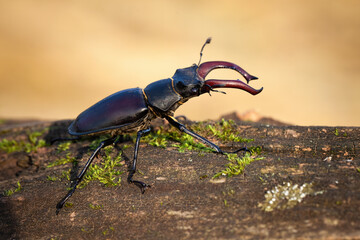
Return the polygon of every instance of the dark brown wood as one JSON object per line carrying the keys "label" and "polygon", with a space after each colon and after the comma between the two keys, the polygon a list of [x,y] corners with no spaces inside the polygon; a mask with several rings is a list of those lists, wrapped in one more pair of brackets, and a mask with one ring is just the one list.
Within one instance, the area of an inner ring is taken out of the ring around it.
{"label": "dark brown wood", "polygon": [[[35,152],[28,154],[24,152],[8,154],[0,150],[0,191],[15,188],[18,180],[23,188],[9,197],[0,195],[0,236],[4,239],[144,239],[261,239],[265,238],[280,239],[301,239],[306,238],[321,239],[355,239],[360,237],[360,162],[359,158],[360,144],[360,127],[321,127],[275,126],[246,123],[238,123],[237,128],[241,136],[255,139],[246,146],[261,146],[265,159],[252,162],[246,169],[244,174],[214,181],[210,178],[227,164],[226,156],[220,154],[191,152],[180,153],[174,148],[161,149],[142,143],[140,148],[138,169],[145,175],[137,174],[138,180],[144,180],[153,187],[144,194],[140,194],[139,190],[126,182],[126,174],[122,178],[122,184],[118,187],[107,187],[95,182],[79,190],[71,199],[72,207],[64,208],[59,215],[55,214],[57,202],[66,194],[67,180],[50,182],[47,177],[69,169],[69,165],[47,168],[46,165],[64,155],[56,150],[57,145],[40,148]],[[323,193],[315,196],[308,196],[291,209],[265,212],[258,205],[265,200],[264,193],[283,182],[291,182],[295,184],[313,183],[315,190]],[[58,122],[0,125],[0,139],[25,139],[29,132],[40,131],[49,128],[48,139],[64,136],[70,121]],[[89,141],[79,141],[71,145],[70,150],[81,160],[80,165],[84,164],[87,159]],[[236,149],[245,145],[242,143],[217,143],[223,150]],[[130,147],[124,150],[124,158],[133,156],[133,144],[129,143]],[[90,208],[89,204],[104,206],[97,210]],[[101,161],[102,155],[95,161]]]}

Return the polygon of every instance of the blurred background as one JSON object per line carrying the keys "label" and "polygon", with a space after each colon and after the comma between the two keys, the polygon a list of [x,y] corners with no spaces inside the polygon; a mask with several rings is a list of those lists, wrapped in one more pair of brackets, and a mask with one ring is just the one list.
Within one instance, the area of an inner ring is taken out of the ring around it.
{"label": "blurred background", "polygon": [[[193,120],[217,119],[221,115],[236,111],[240,114],[252,109],[263,115],[293,124],[302,125],[360,126],[360,0],[303,0],[299,1],[267,0],[240,1],[234,0],[169,1],[165,0],[145,1],[65,1],[61,0],[43,1],[0,1],[0,118],[31,118],[51,120],[74,118],[85,109],[108,95],[123,89],[135,87],[143,88],[151,82],[172,76],[176,69],[186,67],[198,62],[200,49],[207,37],[212,36],[212,43],[205,48],[202,61],[222,60],[236,63],[260,79],[250,83],[255,88],[265,87],[261,94],[254,96],[240,90],[226,90],[227,94],[213,93],[211,97],[207,94],[191,100],[178,109],[176,115],[185,115]],[[210,74],[209,78],[238,79],[239,75],[229,70],[217,70]]]}

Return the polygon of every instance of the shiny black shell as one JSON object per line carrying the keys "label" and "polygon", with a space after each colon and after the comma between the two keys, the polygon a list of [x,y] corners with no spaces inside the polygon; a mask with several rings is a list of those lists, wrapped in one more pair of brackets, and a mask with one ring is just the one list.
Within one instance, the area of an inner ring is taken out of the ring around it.
{"label": "shiny black shell", "polygon": [[133,88],[117,92],[109,96],[90,107],[81,113],[71,125],[69,126],[68,131],[71,135],[84,135],[107,131],[117,129],[130,129],[132,124],[135,127],[139,126],[139,122],[143,121],[147,116],[149,112],[148,107],[141,88]]}
{"label": "shiny black shell", "polygon": [[164,112],[166,112],[176,103],[181,100],[181,96],[177,93],[175,91],[172,85],[172,81],[169,77],[168,79],[159,80],[152,83],[147,86],[144,90],[145,93],[147,98],[148,103],[153,107]]}

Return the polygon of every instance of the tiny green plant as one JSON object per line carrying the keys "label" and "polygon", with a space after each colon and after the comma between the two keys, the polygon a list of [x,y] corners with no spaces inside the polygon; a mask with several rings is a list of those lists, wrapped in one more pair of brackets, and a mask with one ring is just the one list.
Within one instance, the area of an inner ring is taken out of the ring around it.
{"label": "tiny green plant", "polygon": [[180,135],[174,134],[173,137],[173,139],[177,142],[173,144],[170,146],[177,148],[179,152],[185,152],[186,150],[190,151],[194,150],[198,150],[202,152],[210,152],[214,151],[210,148],[199,142],[195,141],[193,137],[189,135],[180,133]]}
{"label": "tiny green plant", "polygon": [[75,162],[75,157],[71,157],[71,153],[67,153],[65,157],[59,159],[54,162],[48,164],[47,166],[48,168],[56,166],[63,165],[68,163],[72,163]]}
{"label": "tiny green plant", "polygon": [[46,146],[46,143],[44,139],[39,139],[40,136],[44,134],[44,132],[48,129],[46,129],[42,131],[37,131],[29,133],[27,141],[17,141],[13,139],[12,140],[4,139],[0,141],[0,149],[7,152],[7,153],[24,151],[28,153],[32,152],[36,152],[38,148]]}
{"label": "tiny green plant", "polygon": [[[120,176],[124,171],[119,170],[123,166],[121,156],[122,153],[120,151],[116,157],[112,157],[112,153],[114,148],[113,146],[108,146],[104,148],[104,157],[99,164],[93,163],[89,168],[83,179],[83,180],[79,186],[79,188],[85,187],[89,182],[97,180],[104,184],[106,186],[116,186],[120,184],[121,180]],[[56,166],[63,165],[70,163],[74,165],[79,164],[75,157],[71,156],[71,152],[67,152],[65,157],[59,159],[47,165],[48,168]],[[63,171],[60,177],[69,180],[71,179],[70,175],[71,169]],[[52,176],[48,176],[48,180],[52,181],[56,181],[58,178]],[[96,146],[101,140],[98,139],[93,141],[91,145]],[[69,145],[68,143],[60,147],[62,150],[66,150]]]}
{"label": "tiny green plant", "polygon": [[20,143],[14,140],[12,140],[4,139],[0,141],[0,149],[9,153],[15,152],[22,151],[23,148],[22,147]]}
{"label": "tiny green plant", "polygon": [[102,205],[92,204],[90,202],[89,206],[91,209],[98,210],[104,207],[102,206],[104,205],[100,204]]}
{"label": "tiny green plant", "polygon": [[10,196],[17,192],[18,192],[22,189],[21,185],[19,181],[17,181],[17,188],[13,189],[5,190],[4,193],[5,196]]}
{"label": "tiny green plant", "polygon": [[89,146],[90,150],[95,150],[99,145],[99,144],[105,140],[110,138],[110,135],[108,134],[103,134],[105,135],[101,135],[92,141]]}
{"label": "tiny green plant", "polygon": [[46,143],[44,139],[37,138],[44,134],[45,130],[41,132],[36,131],[29,134],[28,137],[30,143],[25,143],[25,152],[29,152],[36,151],[38,148],[46,146]]}
{"label": "tiny green plant", "polygon": [[256,160],[262,160],[263,158],[264,157],[252,156],[248,152],[242,157],[237,156],[237,154],[226,154],[228,159],[229,163],[225,164],[226,168],[217,173],[213,176],[213,179],[217,178],[221,176],[231,177],[237,175],[242,174],[246,166],[250,164],[252,162]]}
{"label": "tiny green plant", "polygon": [[236,134],[236,126],[234,122],[235,121],[220,119],[222,120],[218,123],[213,124],[215,125],[207,125],[205,129],[209,130],[212,135],[220,140],[225,141],[238,142],[242,142],[246,143],[254,141],[253,139],[242,138]]}
{"label": "tiny green plant", "polygon": [[121,156],[121,152],[114,158],[110,155],[114,148],[113,146],[108,146],[104,148],[105,156],[102,161],[98,164],[92,164],[89,168],[83,179],[83,180],[79,186],[81,188],[87,185],[91,181],[97,180],[102,183],[106,186],[116,186],[120,184],[122,178],[119,176],[125,172],[118,169],[123,166]]}
{"label": "tiny green plant", "polygon": [[108,234],[109,234],[110,231],[114,231],[114,227],[111,227],[110,225],[110,227],[102,232],[102,233],[104,236]]}
{"label": "tiny green plant", "polygon": [[160,127],[155,133],[151,133],[143,137],[143,141],[144,141],[150,145],[163,148],[166,148],[168,144],[169,134],[168,136],[162,127]]}
{"label": "tiny green plant", "polygon": [[68,180],[69,182],[70,180],[70,175],[71,169],[66,170],[62,171],[60,178],[64,178]]}
{"label": "tiny green plant", "polygon": [[71,144],[71,143],[69,140],[68,142],[64,142],[59,144],[57,148],[57,151],[58,153],[63,152],[69,149],[69,148]]}
{"label": "tiny green plant", "polygon": [[[169,146],[177,148],[179,152],[182,152],[196,150],[200,151],[200,155],[204,152],[211,152],[214,150],[207,146],[202,143],[197,141],[191,136],[183,133],[174,128],[166,129],[162,126],[154,132],[152,132],[142,138],[142,141],[147,143],[150,145],[158,147],[165,148]],[[212,124],[208,124],[201,122],[192,125],[192,128],[202,133],[216,138],[220,141],[245,142],[247,143],[253,141],[253,139],[249,139],[243,138],[237,135],[236,127],[235,123],[231,120],[228,121],[223,119],[218,123]]]}
{"label": "tiny green plant", "polygon": [[51,181],[55,181],[59,178],[52,176],[47,176],[47,180]]}
{"label": "tiny green plant", "polygon": [[72,208],[73,207],[73,203],[69,202],[66,202],[64,206],[64,207],[68,208]]}
{"label": "tiny green plant", "polygon": [[[194,138],[189,135],[182,133],[176,129],[173,128],[166,130],[161,126],[159,129],[143,137],[142,140],[150,145],[158,147],[165,148],[169,146],[169,145],[173,147],[177,148],[179,152],[184,152],[187,150],[197,150],[210,152],[212,149],[199,142],[195,141]],[[169,141],[173,142],[170,145]]]}

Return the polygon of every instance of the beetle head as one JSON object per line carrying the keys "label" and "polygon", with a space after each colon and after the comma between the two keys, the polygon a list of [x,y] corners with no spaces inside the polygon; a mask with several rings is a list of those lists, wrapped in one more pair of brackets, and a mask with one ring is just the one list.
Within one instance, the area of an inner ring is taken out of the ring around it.
{"label": "beetle head", "polygon": [[[216,88],[236,88],[244,90],[254,95],[255,95],[261,92],[263,88],[257,90],[253,88],[248,85],[251,80],[256,80],[258,78],[248,73],[243,69],[234,63],[222,61],[217,61],[205,62],[200,65],[203,50],[205,46],[211,42],[211,38],[208,38],[202,47],[200,53],[200,57],[198,65],[194,64],[190,67],[177,70],[173,77],[173,87],[176,92],[186,99],[197,96],[204,93],[210,93],[210,91],[222,92],[217,90],[213,90]],[[245,83],[239,80],[223,80],[213,79],[205,80],[205,77],[213,70],[220,68],[226,68],[234,70],[241,74],[245,79],[247,83]]]}
{"label": "beetle head", "polygon": [[172,77],[175,90],[178,93],[184,98],[189,98],[193,97],[198,96],[201,94],[201,89],[204,85],[204,81],[201,79],[197,73],[198,65],[194,64],[190,67],[176,70],[176,71],[173,77]]}
{"label": "beetle head", "polygon": [[[176,92],[180,94],[183,98],[188,99],[193,97],[198,96],[204,93],[210,93],[210,91],[219,91],[214,88],[236,88],[244,90],[254,95],[255,95],[261,92],[263,88],[257,90],[248,85],[250,81],[258,79],[258,78],[248,73],[243,69],[237,65],[233,63],[222,61],[212,61],[210,62],[205,62],[198,66],[195,64],[190,67],[177,70],[172,78],[173,80],[173,86]],[[213,79],[205,80],[206,76],[213,70],[220,68],[226,68],[234,70],[240,73],[245,79],[247,83],[245,83],[239,80],[225,80]]]}

